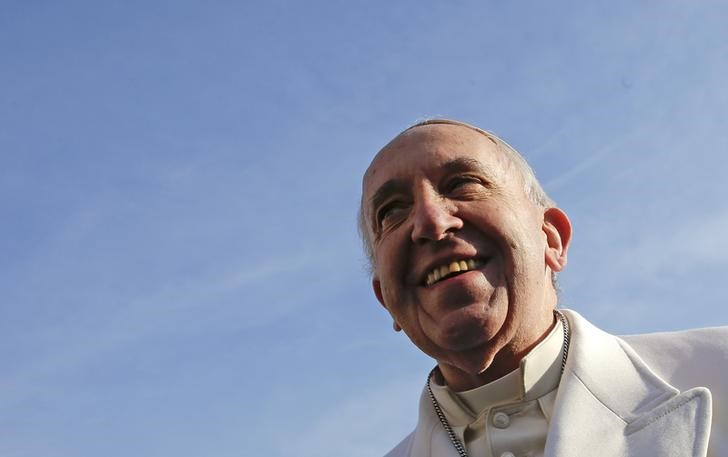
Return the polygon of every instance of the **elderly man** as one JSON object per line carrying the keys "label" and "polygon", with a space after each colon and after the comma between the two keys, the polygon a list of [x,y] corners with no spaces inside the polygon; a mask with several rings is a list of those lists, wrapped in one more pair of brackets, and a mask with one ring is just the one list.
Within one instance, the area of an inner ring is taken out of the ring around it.
{"label": "elderly man", "polygon": [[391,315],[395,331],[403,330],[415,345],[437,362],[422,392],[417,428],[387,456],[489,456],[500,457],[543,456],[728,456],[727,412],[728,328],[618,338],[601,331],[573,311],[556,309],[555,275],[565,267],[572,228],[568,216],[547,197],[525,160],[502,140],[475,127],[451,120],[431,120],[413,126],[398,135],[377,154],[364,176],[360,226],[372,265],[374,294]]}

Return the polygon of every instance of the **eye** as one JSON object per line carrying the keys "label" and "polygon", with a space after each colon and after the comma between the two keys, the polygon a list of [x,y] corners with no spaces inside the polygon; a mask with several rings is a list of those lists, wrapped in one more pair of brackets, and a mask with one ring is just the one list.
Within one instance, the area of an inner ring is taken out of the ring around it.
{"label": "eye", "polygon": [[475,176],[467,175],[459,175],[447,181],[446,187],[446,191],[450,193],[468,189],[472,186],[482,186],[483,183],[481,179]]}
{"label": "eye", "polygon": [[391,201],[381,206],[376,215],[376,220],[377,226],[381,228],[396,222],[397,220],[401,218],[405,211],[407,205],[401,201]]}

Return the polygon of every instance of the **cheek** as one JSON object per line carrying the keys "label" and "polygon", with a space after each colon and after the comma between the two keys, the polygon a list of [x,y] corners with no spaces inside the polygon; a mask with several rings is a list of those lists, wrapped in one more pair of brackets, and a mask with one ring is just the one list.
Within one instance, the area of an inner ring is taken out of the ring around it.
{"label": "cheek", "polygon": [[380,283],[379,283],[382,299],[386,307],[392,312],[396,313],[400,299],[397,292],[398,288],[390,265],[388,269],[383,265],[378,265],[377,271],[378,273]]}
{"label": "cheek", "polygon": [[506,273],[505,269],[508,261],[500,256],[494,256],[482,271],[488,284],[493,287],[506,286]]}
{"label": "cheek", "polygon": [[383,299],[387,308],[391,310],[396,300],[394,298],[392,291],[392,289],[387,282],[381,282],[381,291]]}
{"label": "cheek", "polygon": [[406,259],[408,255],[406,244],[397,240],[395,236],[391,236],[381,242],[375,247],[374,254],[376,269],[384,280],[389,283],[401,280],[406,266]]}

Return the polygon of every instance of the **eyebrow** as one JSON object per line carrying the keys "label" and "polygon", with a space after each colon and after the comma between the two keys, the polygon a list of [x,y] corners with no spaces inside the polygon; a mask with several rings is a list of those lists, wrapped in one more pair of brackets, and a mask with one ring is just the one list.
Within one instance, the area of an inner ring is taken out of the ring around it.
{"label": "eyebrow", "polygon": [[476,159],[472,158],[466,158],[458,158],[448,162],[442,165],[443,169],[450,173],[454,173],[468,171],[472,171],[476,170],[485,173],[490,177],[486,170],[485,166],[481,162]]}

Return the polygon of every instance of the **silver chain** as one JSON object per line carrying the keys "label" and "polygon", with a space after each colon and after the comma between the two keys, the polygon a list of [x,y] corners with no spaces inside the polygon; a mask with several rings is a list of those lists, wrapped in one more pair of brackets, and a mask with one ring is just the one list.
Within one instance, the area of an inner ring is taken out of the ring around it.
{"label": "silver chain", "polygon": [[[439,419],[451,442],[457,451],[460,457],[468,457],[467,451],[462,443],[454,432],[433,393],[430,385],[431,379],[437,369],[437,365],[428,376],[426,386],[435,412]],[[571,333],[568,321],[562,313],[558,310],[554,310],[554,312],[561,322],[563,329],[563,342],[562,353],[561,374],[563,374],[569,350]]]}

